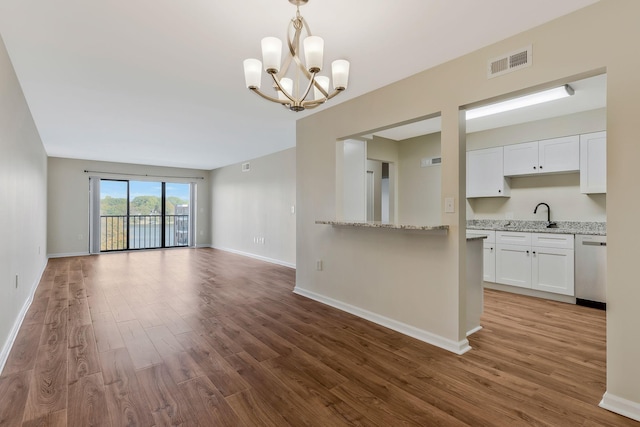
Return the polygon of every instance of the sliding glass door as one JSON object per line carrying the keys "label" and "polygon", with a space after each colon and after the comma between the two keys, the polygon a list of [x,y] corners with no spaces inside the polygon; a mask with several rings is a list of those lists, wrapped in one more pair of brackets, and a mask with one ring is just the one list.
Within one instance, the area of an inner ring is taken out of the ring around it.
{"label": "sliding glass door", "polygon": [[191,184],[143,181],[109,180],[103,178],[100,182],[100,252],[136,249],[144,249],[189,246],[191,233]]}

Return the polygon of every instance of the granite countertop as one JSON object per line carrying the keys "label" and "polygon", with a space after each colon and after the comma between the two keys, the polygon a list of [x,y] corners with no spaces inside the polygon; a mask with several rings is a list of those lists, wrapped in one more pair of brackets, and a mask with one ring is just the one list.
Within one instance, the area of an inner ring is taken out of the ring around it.
{"label": "granite countertop", "polygon": [[467,234],[466,236],[466,240],[469,241],[478,240],[482,240],[487,238],[487,236],[471,235]]}
{"label": "granite countertop", "polygon": [[547,221],[503,220],[467,220],[467,229],[474,230],[487,230],[504,231],[527,232],[567,234],[601,235],[606,236],[606,222],[588,222],[566,221],[557,221],[557,228],[546,228]]}
{"label": "granite countertop", "polygon": [[369,222],[347,221],[325,220],[316,220],[315,223],[335,226],[350,227],[375,228],[401,230],[430,231],[441,231],[448,232],[450,226],[446,225],[413,225],[403,224],[385,223],[373,221]]}

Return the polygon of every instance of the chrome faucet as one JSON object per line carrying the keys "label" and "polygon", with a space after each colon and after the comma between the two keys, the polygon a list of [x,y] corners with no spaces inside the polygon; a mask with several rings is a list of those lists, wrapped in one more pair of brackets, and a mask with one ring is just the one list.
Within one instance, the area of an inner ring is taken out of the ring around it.
{"label": "chrome faucet", "polygon": [[548,204],[543,202],[540,202],[535,208],[533,213],[536,214],[537,212],[538,206],[539,208],[542,204],[543,205],[547,207],[547,228],[553,228],[557,227],[557,224],[555,222],[551,222],[550,217],[550,208]]}

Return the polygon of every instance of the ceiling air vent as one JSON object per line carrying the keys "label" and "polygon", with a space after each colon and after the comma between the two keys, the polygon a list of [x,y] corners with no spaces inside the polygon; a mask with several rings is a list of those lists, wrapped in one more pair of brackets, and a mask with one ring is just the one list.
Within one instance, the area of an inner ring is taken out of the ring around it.
{"label": "ceiling air vent", "polygon": [[246,172],[250,171],[250,164],[249,162],[241,164],[241,168],[242,172]]}
{"label": "ceiling air vent", "polygon": [[493,59],[489,60],[487,70],[488,74],[488,78],[492,78],[523,68],[530,66],[532,62],[532,46],[530,46],[520,49]]}

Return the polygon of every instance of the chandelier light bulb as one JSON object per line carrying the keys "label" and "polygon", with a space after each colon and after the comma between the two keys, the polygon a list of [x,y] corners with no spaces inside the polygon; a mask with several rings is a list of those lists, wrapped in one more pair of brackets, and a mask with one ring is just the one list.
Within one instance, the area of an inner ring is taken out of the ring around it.
{"label": "chandelier light bulb", "polygon": [[303,46],[304,44],[305,61],[307,68],[311,73],[322,71],[323,55],[324,45],[324,41],[321,37],[315,36],[309,36],[304,39]]}
{"label": "chandelier light bulb", "polygon": [[[292,95],[293,87],[293,80],[289,78],[283,78],[280,80],[280,84],[285,91],[290,95]],[[288,97],[281,92],[283,91],[278,91],[278,97],[281,101],[282,100],[290,101]]]}
{"label": "chandelier light bulb", "polygon": [[[329,77],[323,76],[317,76],[315,80],[321,86],[324,91],[328,93],[329,89]],[[317,100],[322,100],[325,96],[322,92],[315,87],[314,88],[314,99]]]}
{"label": "chandelier light bulb", "polygon": [[261,84],[262,63],[257,59],[250,58],[243,61],[244,67],[245,79],[246,87],[250,89],[259,89]]}
{"label": "chandelier light bulb", "polygon": [[341,91],[346,89],[348,86],[348,81],[350,64],[348,61],[340,59],[332,62],[332,73],[334,89]]}
{"label": "chandelier light bulb", "polygon": [[281,63],[282,48],[282,44],[281,40],[275,37],[264,37],[261,42],[263,62],[265,71],[270,74],[279,72]]}

